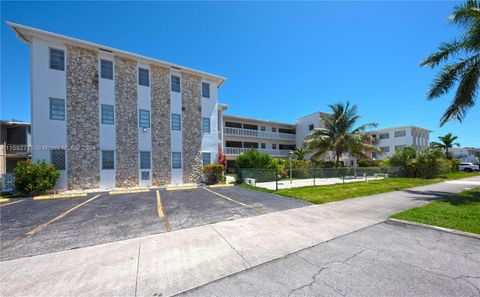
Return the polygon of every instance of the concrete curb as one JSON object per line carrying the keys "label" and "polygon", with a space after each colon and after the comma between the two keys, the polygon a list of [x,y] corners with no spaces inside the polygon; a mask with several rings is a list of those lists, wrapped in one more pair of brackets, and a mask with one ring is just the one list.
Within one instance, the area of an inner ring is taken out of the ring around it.
{"label": "concrete curb", "polygon": [[439,231],[450,233],[457,235],[471,237],[471,238],[480,239],[480,235],[479,235],[472,233],[457,230],[446,228],[431,225],[413,222],[398,219],[390,218],[385,221],[387,223],[402,224],[420,227],[422,227]]}
{"label": "concrete curb", "polygon": [[57,199],[74,198],[78,198],[85,197],[88,195],[85,193],[73,193],[71,194],[63,194],[47,195],[37,196],[33,197],[33,200],[40,200]]}

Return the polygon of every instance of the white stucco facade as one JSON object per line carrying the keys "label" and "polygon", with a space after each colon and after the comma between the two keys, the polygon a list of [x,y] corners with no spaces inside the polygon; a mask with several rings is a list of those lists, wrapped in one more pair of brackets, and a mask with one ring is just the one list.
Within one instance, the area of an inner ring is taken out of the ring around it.
{"label": "white stucco facade", "polygon": [[389,157],[393,155],[395,151],[400,150],[407,146],[410,146],[420,150],[429,147],[429,134],[433,131],[413,126],[403,126],[401,127],[397,127],[381,129],[369,132],[375,139],[374,146],[378,147],[381,151],[380,153],[373,153],[372,156],[373,159],[381,160]]}

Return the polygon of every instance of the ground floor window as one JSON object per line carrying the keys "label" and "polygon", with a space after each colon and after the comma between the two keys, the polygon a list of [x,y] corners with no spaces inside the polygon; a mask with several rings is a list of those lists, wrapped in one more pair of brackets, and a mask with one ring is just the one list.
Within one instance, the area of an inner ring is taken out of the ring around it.
{"label": "ground floor window", "polygon": [[172,168],[174,169],[178,169],[182,168],[181,163],[181,153],[179,152],[172,152]]}
{"label": "ground floor window", "polygon": [[141,151],[140,154],[140,169],[149,169],[151,168],[150,157],[150,152],[148,151]]}
{"label": "ground floor window", "polygon": [[102,169],[105,170],[110,170],[114,169],[114,151],[112,150],[102,150]]}
{"label": "ground floor window", "polygon": [[207,152],[203,152],[205,153],[202,153],[202,162],[204,166],[207,165],[211,164],[211,153]]}
{"label": "ground floor window", "polygon": [[66,166],[65,167],[66,161],[66,159],[65,150],[52,150],[51,153],[51,164],[53,164],[57,170],[65,170]]}

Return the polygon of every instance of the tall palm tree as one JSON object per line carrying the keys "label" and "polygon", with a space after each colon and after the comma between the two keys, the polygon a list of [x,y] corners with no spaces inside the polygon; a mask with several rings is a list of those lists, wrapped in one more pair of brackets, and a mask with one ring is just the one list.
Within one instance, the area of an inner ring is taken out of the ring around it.
{"label": "tall palm tree", "polygon": [[333,152],[335,157],[335,167],[338,167],[339,162],[342,155],[347,152],[356,157],[365,157],[365,151],[377,151],[378,149],[370,144],[373,143],[371,135],[365,133],[368,128],[377,126],[377,123],[367,123],[355,128],[356,123],[360,117],[357,113],[358,109],[357,105],[351,105],[347,100],[347,104],[340,103],[329,105],[331,112],[330,114],[322,113],[319,118],[323,124],[323,128],[318,128],[313,131],[307,136],[306,141],[307,148],[313,152],[312,158],[317,160],[322,158],[329,152]]}
{"label": "tall palm tree", "polygon": [[296,147],[293,151],[294,154],[298,160],[304,160],[306,155],[311,152],[310,151],[310,150],[306,148],[300,148]]}
{"label": "tall palm tree", "polygon": [[449,155],[449,149],[453,147],[453,145],[460,146],[460,144],[458,143],[454,143],[455,140],[459,138],[451,133],[446,134],[446,135],[438,137],[438,140],[439,138],[440,142],[432,142],[432,145],[435,147],[439,147],[445,150],[445,155],[448,159]]}
{"label": "tall palm tree", "polygon": [[476,101],[480,75],[480,3],[476,0],[467,0],[469,1],[455,7],[452,15],[448,19],[454,24],[462,27],[466,30],[458,39],[451,42],[440,44],[438,51],[428,56],[421,62],[420,66],[428,66],[432,68],[436,67],[443,62],[447,62],[439,72],[431,85],[427,95],[427,100],[433,100],[445,94],[458,83],[458,86],[454,97],[450,105],[442,116],[440,123],[442,127],[447,122],[455,119],[461,121],[465,118],[467,111],[475,105]]}

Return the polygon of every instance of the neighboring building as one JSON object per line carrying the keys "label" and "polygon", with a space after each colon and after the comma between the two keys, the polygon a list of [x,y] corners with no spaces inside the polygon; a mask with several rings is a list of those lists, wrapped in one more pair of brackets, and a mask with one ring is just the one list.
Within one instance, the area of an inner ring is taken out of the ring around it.
{"label": "neighboring building", "polygon": [[463,162],[470,162],[475,164],[479,164],[480,163],[479,159],[480,153],[480,148],[474,148],[470,147],[460,148],[454,147],[456,148],[450,148],[449,150],[449,154],[450,154],[452,158],[460,159]]}
{"label": "neighboring building", "polygon": [[374,152],[371,155],[372,159],[381,160],[392,156],[397,150],[401,150],[407,146],[415,147],[420,150],[429,147],[429,134],[433,131],[426,129],[413,126],[404,126],[402,127],[398,127],[388,128],[371,131],[370,132],[375,140],[374,145],[382,151],[378,153]]}
{"label": "neighboring building", "polygon": [[[276,158],[287,158],[289,152],[295,149],[295,147],[305,147],[304,143],[307,135],[315,129],[323,127],[320,118],[321,112],[316,112],[297,119],[295,124],[284,123],[230,115],[223,115],[223,137],[224,151],[227,157],[229,170],[235,169],[235,160],[238,155],[252,148]],[[341,159],[347,167],[356,165],[355,158],[351,158],[347,153]],[[325,160],[333,161],[335,156],[331,153],[326,153]]]}
{"label": "neighboring building", "polygon": [[288,157],[288,152],[295,148],[295,141],[296,137],[295,132],[295,125],[243,117],[228,115],[223,115],[223,137],[224,149],[230,168],[234,167],[234,161],[238,155],[245,152],[252,147],[263,153],[269,154],[273,157]]}
{"label": "neighboring building", "polygon": [[16,166],[17,162],[29,159],[30,155],[30,123],[15,121],[0,121],[0,174],[13,173]]}
{"label": "neighboring building", "polygon": [[224,81],[223,77],[116,49],[12,23],[8,23],[19,39],[30,45],[32,146],[43,148],[32,152],[34,161],[43,160],[54,164],[62,173],[56,188],[70,189],[132,187],[171,184],[196,183],[201,179],[202,163],[214,162],[219,142],[219,120],[222,110],[218,108],[217,91]]}

